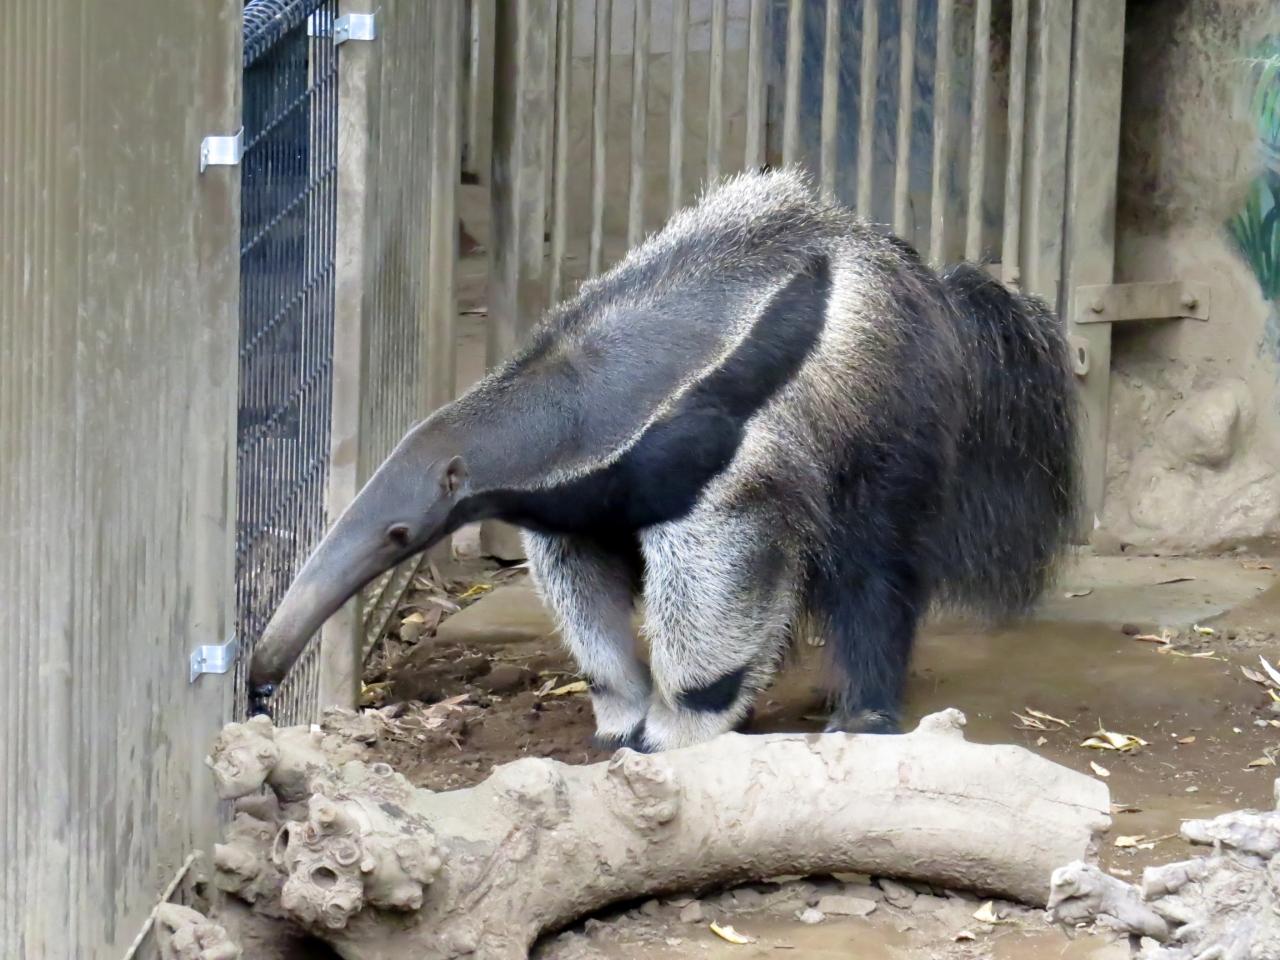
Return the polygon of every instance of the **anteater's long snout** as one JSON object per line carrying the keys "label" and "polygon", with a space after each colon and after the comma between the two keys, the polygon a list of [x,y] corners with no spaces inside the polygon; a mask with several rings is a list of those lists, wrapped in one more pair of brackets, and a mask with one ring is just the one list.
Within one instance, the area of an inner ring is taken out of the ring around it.
{"label": "anteater's long snout", "polygon": [[385,569],[375,557],[380,551],[361,549],[355,531],[340,529],[341,521],[314,551],[290,586],[255,646],[249,677],[254,686],[279,682],[301,655],[308,641],[343,604]]}
{"label": "anteater's long snout", "polygon": [[301,655],[307,643],[323,624],[366,584],[404,560],[433,545],[449,532],[458,500],[466,493],[467,472],[462,458],[454,454],[428,427],[421,425],[411,430],[375,473],[309,557],[284,596],[255,647],[250,670],[250,681],[255,687],[280,681]]}

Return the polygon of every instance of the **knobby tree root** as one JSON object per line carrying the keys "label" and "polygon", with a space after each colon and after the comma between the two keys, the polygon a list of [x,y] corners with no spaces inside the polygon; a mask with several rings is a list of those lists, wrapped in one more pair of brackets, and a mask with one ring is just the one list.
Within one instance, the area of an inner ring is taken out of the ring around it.
{"label": "knobby tree root", "polygon": [[158,954],[161,960],[239,960],[241,953],[239,946],[232,941],[223,926],[210,920],[196,910],[174,903],[164,903],[157,908],[154,927]]}
{"label": "knobby tree root", "polygon": [[[215,882],[268,916],[288,918],[329,943],[348,960],[441,960],[464,957],[523,959],[536,937],[616,901],[797,873],[857,871],[963,888],[1044,906],[1053,866],[1091,857],[1110,822],[1107,786],[1018,747],[969,744],[962,735],[963,715],[951,709],[926,717],[909,735],[726,735],[705,744],[652,756],[621,749],[609,762],[577,767],[534,757],[506,764],[474,788],[438,793],[414,787],[387,765],[357,759],[364,747],[328,720],[319,728],[274,728],[263,718],[227,727],[209,761],[224,797],[240,797],[227,842],[215,849]],[[349,713],[337,726],[359,726]]]}
{"label": "knobby tree root", "polygon": [[1141,885],[1128,884],[1082,863],[1072,863],[1053,872],[1049,912],[1063,924],[1093,922],[1141,938],[1141,960],[1269,960],[1280,957],[1280,779],[1275,785],[1277,811],[1236,811],[1208,820],[1185,821],[1180,832],[1190,842],[1212,847],[1207,856],[1144,869]]}

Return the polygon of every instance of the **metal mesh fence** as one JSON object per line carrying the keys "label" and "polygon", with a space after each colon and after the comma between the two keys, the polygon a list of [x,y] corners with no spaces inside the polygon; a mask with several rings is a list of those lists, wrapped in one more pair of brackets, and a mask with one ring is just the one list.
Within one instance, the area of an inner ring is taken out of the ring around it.
{"label": "metal mesh fence", "polygon": [[[236,539],[237,634],[240,644],[236,683],[239,713],[245,711],[245,672],[256,641],[293,576],[326,528],[325,494],[329,467],[333,350],[337,148],[337,55],[332,37],[337,0],[249,0],[244,9],[242,212],[238,435],[237,439],[238,507]],[[316,708],[316,650],[313,642],[275,696],[275,716],[282,722],[305,721]]]}

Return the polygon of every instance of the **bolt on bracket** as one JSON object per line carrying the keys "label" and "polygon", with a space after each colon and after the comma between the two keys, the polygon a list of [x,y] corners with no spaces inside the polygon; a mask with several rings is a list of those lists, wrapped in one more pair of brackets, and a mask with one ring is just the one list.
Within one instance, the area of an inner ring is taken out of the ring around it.
{"label": "bolt on bracket", "polygon": [[[334,47],[349,41],[371,41],[377,39],[376,12],[346,14],[333,19],[331,31]],[[328,36],[330,31],[319,14],[312,14],[307,21],[307,36]]]}
{"label": "bolt on bracket", "polygon": [[1211,291],[1208,284],[1176,280],[1081,286],[1075,289],[1075,321],[1080,324],[1171,319],[1195,319],[1206,321],[1210,319]]}
{"label": "bolt on bracket", "polygon": [[233,636],[221,644],[206,644],[198,646],[191,652],[189,682],[194,683],[202,674],[225,674],[230,670],[236,659],[237,649],[236,638]]}

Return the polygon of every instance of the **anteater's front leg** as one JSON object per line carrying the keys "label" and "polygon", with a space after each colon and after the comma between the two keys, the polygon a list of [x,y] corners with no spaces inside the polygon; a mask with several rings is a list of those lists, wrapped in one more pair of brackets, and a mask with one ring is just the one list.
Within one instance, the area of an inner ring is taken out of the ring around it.
{"label": "anteater's front leg", "polygon": [[525,533],[524,540],[534,579],[543,598],[558,621],[563,640],[590,684],[597,728],[596,741],[601,747],[638,746],[650,697],[649,673],[637,655],[632,619],[634,600],[640,585],[640,557],[636,543],[605,543],[585,537]]}
{"label": "anteater's front leg", "polygon": [[769,685],[789,644],[798,611],[799,548],[777,504],[736,500],[728,503],[702,503],[685,518],[648,529],[641,536],[645,559],[645,630],[649,643],[655,691],[645,725],[644,746],[654,751],[692,745],[734,728],[747,714],[757,693]]}

